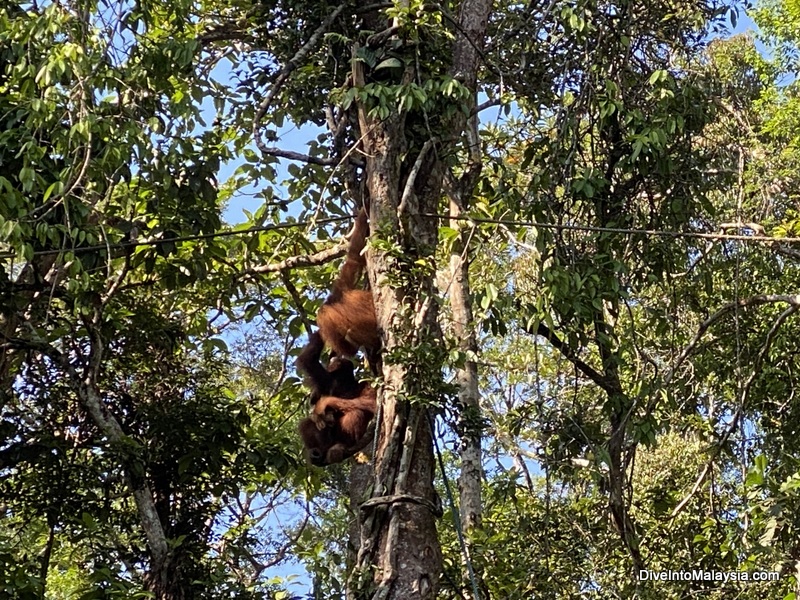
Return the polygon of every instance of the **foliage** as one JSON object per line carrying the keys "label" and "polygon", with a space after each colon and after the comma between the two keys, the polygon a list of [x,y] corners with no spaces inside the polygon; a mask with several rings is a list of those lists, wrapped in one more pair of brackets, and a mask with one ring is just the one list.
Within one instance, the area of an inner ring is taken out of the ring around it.
{"label": "foliage", "polygon": [[[364,169],[352,116],[356,105],[378,120],[402,114],[406,175],[429,138],[447,139],[449,126],[469,109],[468,87],[449,70],[458,4],[397,3],[378,16],[349,5],[304,56],[297,52],[339,4],[324,2],[101,2],[5,3],[0,10],[0,506],[0,596],[12,598],[273,598],[308,597],[341,598],[354,557],[346,539],[356,509],[347,501],[348,466],[322,471],[305,464],[294,428],[303,415],[304,391],[291,358],[339,266],[306,260],[345,233]],[[481,410],[469,422],[484,433],[483,522],[468,534],[470,560],[485,597],[791,598],[797,592],[798,516],[797,316],[798,254],[793,238],[800,235],[796,60],[800,15],[795,2],[763,2],[752,13],[763,34],[722,35],[736,8],[715,2],[580,2],[494,5],[479,78],[480,100],[500,107],[493,119],[481,115],[482,166],[464,223],[441,222],[435,256],[417,263],[386,242],[372,241],[372,250],[393,250],[394,283],[411,283],[439,269],[444,340],[441,347],[411,344],[385,359],[410,365],[431,403],[455,396],[436,366],[445,355],[454,370],[467,360],[449,322],[447,256],[466,231],[475,327],[480,336]],[[636,568],[655,570],[779,571],[776,583],[639,582]],[[458,506],[447,504],[439,529],[444,554],[443,599],[469,595],[460,543],[452,524]],[[169,552],[159,560],[138,490],[147,488]],[[468,171],[470,147],[458,139],[440,162],[458,177]],[[308,140],[300,160],[282,163],[283,136],[295,125]],[[225,206],[256,196],[243,223],[225,224]],[[712,237],[719,232],[778,237],[769,244]],[[272,153],[256,152],[251,135],[255,119]],[[455,426],[438,441],[456,451],[462,431]],[[463,423],[456,404],[442,410],[445,424]],[[456,452],[444,452],[448,478],[458,475]],[[388,18],[397,19],[392,36],[375,43]],[[353,63],[367,74],[362,86],[351,81]],[[333,115],[343,126],[324,131]]]}

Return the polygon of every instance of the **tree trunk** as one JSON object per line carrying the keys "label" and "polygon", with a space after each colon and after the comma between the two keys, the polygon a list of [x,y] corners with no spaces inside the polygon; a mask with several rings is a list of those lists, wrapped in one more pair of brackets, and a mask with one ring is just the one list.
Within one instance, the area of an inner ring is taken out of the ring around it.
{"label": "tree trunk", "polygon": [[[353,462],[350,467],[349,490],[349,512],[350,522],[348,528],[348,534],[349,540],[346,557],[346,571],[351,573],[356,564],[360,547],[361,533],[361,522],[359,516],[360,506],[369,496],[373,479],[372,463],[367,462]],[[371,443],[364,451],[368,455],[373,455],[373,447]]]}
{"label": "tree trunk", "polygon": [[[479,591],[471,565],[470,532],[481,525],[482,509],[481,487],[482,483],[481,422],[477,363],[473,360],[479,349],[474,331],[469,278],[468,245],[464,230],[454,244],[450,259],[451,285],[450,294],[454,333],[461,342],[461,350],[468,355],[463,368],[457,370],[456,377],[459,389],[459,422],[461,471],[459,477],[459,494],[461,527],[466,537],[464,578],[466,590],[472,590],[473,600],[479,600]],[[457,125],[456,131],[465,130],[468,152],[468,165],[454,189],[449,185],[451,228],[460,229],[457,219],[465,209],[481,172],[482,154],[478,132],[478,116],[473,112],[477,104],[476,84],[480,53],[483,47],[491,5],[491,0],[467,0],[462,4],[459,16],[459,30],[454,44],[452,75],[463,82],[472,93],[472,114]]]}
{"label": "tree trunk", "polygon": [[[460,523],[464,538],[464,568],[462,573],[463,587],[462,593],[469,597],[467,590],[472,590],[471,597],[476,600],[480,597],[471,563],[471,532],[482,524],[482,499],[481,488],[483,476],[481,446],[482,426],[477,362],[473,359],[477,354],[478,346],[474,328],[469,278],[468,243],[468,231],[463,230],[455,241],[451,252],[449,277],[444,294],[449,294],[452,314],[452,328],[454,336],[459,342],[459,349],[467,355],[464,366],[456,370],[456,380],[458,387],[458,432],[460,443],[459,454],[461,465],[458,481],[459,491]],[[450,189],[450,227],[459,231],[461,223],[457,218],[462,212],[465,204],[462,191]]]}
{"label": "tree trunk", "polygon": [[[481,525],[482,509],[481,488],[483,475],[481,445],[482,431],[477,364],[474,360],[478,347],[473,326],[473,316],[471,303],[466,241],[463,232],[458,242],[454,244],[450,259],[450,297],[453,321],[453,331],[460,344],[460,350],[468,354],[464,366],[456,371],[456,380],[459,388],[458,401],[461,470],[458,478],[461,526],[466,538],[466,560],[470,560],[470,532]],[[459,216],[460,208],[451,200],[451,216]],[[458,228],[458,221],[451,221],[451,227]]]}
{"label": "tree trunk", "polygon": [[[369,200],[371,233],[376,241],[367,250],[368,273],[383,341],[383,380],[378,392],[377,443],[374,452],[375,476],[372,497],[360,506],[361,541],[356,566],[348,586],[350,598],[396,599],[401,600],[436,599],[442,562],[435,521],[442,512],[433,486],[435,463],[432,445],[432,417],[429,407],[439,401],[442,354],[435,351],[440,348],[434,280],[436,271],[435,258],[440,223],[429,215],[437,213],[442,195],[444,145],[431,131],[429,138],[408,139],[404,113],[395,111],[386,118],[375,117],[360,100],[357,104],[360,143],[365,159],[364,174]],[[451,72],[474,93],[479,51],[483,44],[490,4],[488,0],[469,0],[461,5]],[[462,112],[441,136],[461,135],[468,123]],[[358,88],[365,86],[363,63],[353,61],[353,84]],[[471,446],[471,478],[480,466],[480,457]],[[407,66],[402,81],[410,84],[417,75]],[[477,150],[473,128],[469,138],[470,155]],[[474,182],[476,170],[467,168],[469,180]],[[460,188],[471,192],[472,187],[465,184]],[[480,168],[480,161],[469,166]]]}
{"label": "tree trunk", "polygon": [[[355,576],[351,581],[351,597],[364,598],[432,599],[436,597],[441,566],[441,555],[435,524],[436,500],[433,485],[434,466],[428,409],[419,403],[412,405],[406,398],[426,396],[426,390],[420,388],[419,368],[437,369],[439,365],[413,365],[391,357],[406,355],[410,346],[418,344],[435,344],[436,304],[433,300],[433,268],[393,286],[391,276],[399,272],[397,255],[371,247],[368,254],[369,273],[379,325],[383,333],[383,384],[379,390],[377,424],[379,434],[375,451],[375,479],[372,498],[361,506],[361,539]],[[402,115],[381,121],[370,118],[362,108],[359,113],[360,130],[367,133],[363,142],[367,157],[366,180],[370,201],[371,231],[389,244],[399,246],[401,255],[412,264],[419,260],[432,261],[438,225],[434,219],[417,219],[421,207],[414,201],[401,208],[400,158],[406,147]]]}

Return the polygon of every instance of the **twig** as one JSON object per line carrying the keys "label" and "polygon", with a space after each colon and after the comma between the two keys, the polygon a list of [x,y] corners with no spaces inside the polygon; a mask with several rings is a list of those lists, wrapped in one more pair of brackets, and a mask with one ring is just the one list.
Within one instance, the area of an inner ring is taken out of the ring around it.
{"label": "twig", "polygon": [[253,120],[252,135],[258,147],[264,154],[271,155],[271,149],[265,145],[260,132],[261,120],[269,108],[274,98],[282,88],[289,76],[297,67],[300,61],[306,57],[316,45],[320,39],[334,21],[341,13],[347,5],[347,1],[337,6],[314,32],[308,40],[283,67],[266,97],[260,103]]}
{"label": "twig", "polygon": [[690,491],[671,513],[671,518],[675,518],[685,508],[704,482],[711,470],[715,461],[718,457],[732,434],[737,428],[747,402],[750,388],[760,370],[760,366],[770,347],[781,325],[793,314],[800,310],[800,304],[792,304],[780,314],[768,332],[764,342],[754,362],[747,380],[743,388],[741,400],[730,424],[716,445],[713,453],[706,463],[703,470],[696,480]]}
{"label": "twig", "polygon": [[665,376],[664,383],[669,384],[677,371],[682,364],[693,352],[703,336],[709,328],[726,314],[739,307],[744,308],[763,304],[772,303],[784,302],[796,307],[800,307],[800,294],[794,295],[770,294],[762,294],[732,302],[724,306],[717,311],[700,324],[697,332],[692,340],[684,349],[678,357],[674,364]]}
{"label": "twig", "polygon": [[397,211],[398,219],[402,221],[401,216],[404,212],[411,197],[414,192],[414,185],[418,174],[422,167],[424,159],[430,149],[438,140],[434,137],[429,139],[424,143],[412,168],[408,175],[401,199],[398,205]]}

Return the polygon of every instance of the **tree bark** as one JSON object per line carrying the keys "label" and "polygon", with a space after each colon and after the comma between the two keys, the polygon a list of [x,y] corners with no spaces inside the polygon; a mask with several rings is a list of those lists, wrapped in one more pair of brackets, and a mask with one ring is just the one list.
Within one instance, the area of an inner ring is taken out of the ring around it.
{"label": "tree bark", "polygon": [[[451,228],[460,230],[459,236],[454,242],[450,257],[450,277],[449,288],[454,334],[460,341],[460,350],[468,355],[463,367],[456,371],[456,379],[459,389],[459,420],[461,472],[459,478],[459,485],[462,527],[465,533],[480,524],[482,510],[481,491],[482,474],[481,451],[481,435],[478,376],[477,364],[474,359],[479,349],[474,330],[469,273],[468,249],[469,232],[461,229],[461,222],[457,219],[468,207],[468,202],[480,173],[482,162],[476,115],[458,124],[466,128],[469,159],[464,174],[458,182],[449,185]],[[456,47],[454,74],[466,78],[474,87],[477,63],[473,63],[471,71],[464,72],[468,67],[465,63],[466,58],[477,59],[477,51],[472,45],[480,46],[479,42],[462,39]],[[458,49],[465,45],[474,50],[465,57]],[[484,3],[480,10],[487,10],[483,18],[488,18],[489,3]],[[476,105],[476,99],[473,95],[472,106]]]}
{"label": "tree bark", "polygon": [[[349,490],[349,515],[351,520],[348,527],[349,541],[346,558],[346,571],[351,573],[356,565],[360,547],[361,533],[361,523],[359,517],[359,507],[369,496],[373,479],[372,462],[360,462],[354,461],[350,467]],[[373,448],[371,444],[362,451],[368,455],[373,456]]]}
{"label": "tree bark", "polygon": [[[480,526],[482,513],[481,486],[483,476],[481,446],[482,431],[477,363],[474,359],[478,346],[473,326],[473,317],[468,269],[468,263],[466,256],[467,246],[463,231],[461,236],[454,245],[450,260],[451,281],[450,286],[450,298],[453,322],[453,333],[460,342],[460,350],[468,355],[464,367],[456,370],[456,380],[458,385],[460,450],[461,469],[459,477],[460,516],[463,531],[468,534],[470,530]],[[451,201],[451,216],[457,216],[462,211]],[[458,223],[451,220],[451,227],[458,228]]]}
{"label": "tree bark", "polygon": [[[438,220],[423,215],[438,212],[445,166],[439,161],[444,149],[436,138],[408,140],[404,114],[396,111],[383,120],[370,115],[368,108],[359,102],[357,109],[361,148],[366,158],[364,172],[369,201],[371,233],[381,243],[370,245],[367,253],[368,273],[383,341],[382,384],[378,392],[377,443],[374,452],[375,478],[371,498],[361,505],[360,524],[361,538],[356,567],[347,588],[350,598],[414,600],[436,598],[442,562],[435,521],[442,512],[433,486],[435,463],[432,445],[432,417],[429,407],[439,399],[433,380],[441,380],[441,357],[421,360],[426,348],[437,349],[439,335],[435,289],[435,254],[438,238]],[[475,0],[462,3],[453,51],[452,73],[474,93],[479,54],[487,25],[490,1]],[[461,134],[467,125],[467,117],[456,117],[446,135]],[[353,81],[357,88],[365,85],[362,64],[354,60]],[[476,169],[466,169],[472,185],[460,188],[472,192]],[[403,82],[414,82],[415,73],[408,67],[403,75]],[[478,149],[473,135],[467,136],[471,155]]]}
{"label": "tree bark", "polygon": [[[468,248],[467,231],[461,231],[459,237],[454,243],[450,258],[450,277],[449,286],[453,333],[459,342],[459,348],[467,357],[462,368],[456,369],[456,382],[458,386],[458,423],[460,470],[458,480],[461,529],[464,536],[464,568],[462,573],[464,596],[476,600],[480,597],[471,565],[472,555],[471,533],[482,524],[482,496],[481,489],[483,477],[481,444],[482,428],[478,374],[478,367],[474,358],[479,350],[474,330],[469,277],[469,263],[466,255]],[[456,218],[461,212],[461,206],[451,199],[450,215]],[[452,219],[450,226],[459,230],[459,221]]]}
{"label": "tree bark", "polygon": [[[379,326],[383,333],[383,382],[378,395],[379,408],[377,425],[379,432],[375,454],[375,479],[372,496],[361,508],[361,541],[355,573],[356,579],[351,581],[351,597],[364,598],[432,599],[436,597],[442,562],[435,521],[434,463],[427,406],[408,403],[408,397],[425,395],[411,365],[390,358],[395,352],[403,356],[412,342],[431,343],[436,315],[433,299],[433,271],[400,285],[390,285],[391,277],[397,270],[397,259],[388,252],[371,247],[368,253],[369,275],[374,297]],[[360,130],[365,132],[366,180],[370,201],[370,219],[372,232],[393,245],[399,245],[408,260],[432,260],[436,237],[436,221],[413,218],[420,212],[415,202],[408,203],[406,212],[401,210],[400,158],[405,149],[404,120],[400,115],[381,121],[370,118],[362,108],[359,113]]]}
{"label": "tree bark", "polygon": [[[462,230],[452,249],[450,260],[451,283],[450,294],[454,333],[461,342],[460,349],[468,355],[463,367],[457,370],[456,379],[459,389],[459,422],[461,471],[458,477],[461,527],[466,537],[464,580],[473,579],[464,589],[471,589],[474,600],[478,600],[479,594],[471,567],[470,532],[481,525],[482,511],[481,489],[483,474],[482,465],[480,400],[477,364],[474,359],[479,349],[473,325],[469,271],[467,231]],[[472,108],[477,105],[476,83],[480,54],[483,47],[491,4],[491,0],[468,0],[462,4],[459,16],[459,26],[454,47],[452,74],[463,82],[472,93]],[[481,171],[482,159],[477,114],[473,115],[461,122],[456,130],[465,130],[468,149],[468,165],[455,187],[449,186],[451,228],[460,229],[458,218],[467,207]]]}

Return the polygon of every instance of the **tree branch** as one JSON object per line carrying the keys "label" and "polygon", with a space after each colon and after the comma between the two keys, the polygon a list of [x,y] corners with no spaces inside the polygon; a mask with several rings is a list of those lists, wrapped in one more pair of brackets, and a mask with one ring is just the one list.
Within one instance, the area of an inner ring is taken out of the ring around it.
{"label": "tree branch", "polygon": [[398,219],[402,222],[402,215],[406,210],[408,203],[414,192],[414,188],[417,177],[422,167],[425,158],[430,149],[437,140],[436,138],[429,138],[423,145],[407,178],[401,198],[397,210]]}
{"label": "tree branch", "polygon": [[665,384],[669,384],[682,364],[694,351],[702,338],[709,328],[724,316],[738,307],[743,308],[764,304],[784,302],[794,306],[800,306],[800,294],[793,295],[773,294],[762,294],[732,302],[722,307],[700,324],[697,332],[692,340],[684,349],[678,357],[675,363],[667,373],[664,379]]}
{"label": "tree branch", "polygon": [[250,268],[245,270],[240,273],[241,276],[248,275],[280,272],[285,270],[297,268],[303,268],[321,265],[345,255],[348,245],[347,243],[341,243],[336,246],[313,254],[293,256],[291,256],[282,261],[275,263],[271,263]]}
{"label": "tree branch", "polygon": [[[293,151],[283,149],[276,147],[268,147],[259,143],[258,145],[260,149],[265,155],[274,156],[316,165],[327,166],[337,165],[338,160],[331,157],[325,158],[312,156]],[[260,138],[255,139],[260,140]]]}
{"label": "tree branch", "polygon": [[503,103],[499,97],[494,99],[490,99],[480,104],[475,106],[470,112],[470,116],[474,116],[487,109],[495,106],[499,106]]}
{"label": "tree branch", "polygon": [[199,36],[198,40],[203,46],[214,42],[223,41],[244,41],[252,43],[256,39],[252,35],[238,28],[237,24],[231,23],[225,23],[206,31]]}
{"label": "tree branch", "polygon": [[764,342],[753,364],[742,391],[740,403],[731,421],[715,447],[712,455],[707,461],[701,473],[696,480],[689,493],[680,501],[671,514],[671,518],[675,518],[685,508],[704,482],[710,472],[715,460],[717,459],[730,437],[736,429],[746,406],[749,392],[756,377],[760,370],[761,363],[768,352],[777,333],[782,324],[793,314],[800,310],[800,304],[792,304],[780,314],[768,332]]}
{"label": "tree branch", "polygon": [[258,147],[265,155],[271,155],[270,148],[265,145],[260,132],[261,120],[266,113],[276,95],[282,88],[291,73],[296,69],[300,62],[310,53],[333,22],[342,12],[347,5],[347,1],[337,6],[313,33],[308,40],[283,67],[267,95],[259,105],[253,120],[252,135]]}
{"label": "tree branch", "polygon": [[46,342],[33,340],[11,339],[4,346],[35,350],[53,360],[67,375],[69,384],[76,393],[81,404],[90,416],[100,431],[120,453],[126,474],[126,479],[135,501],[150,551],[153,571],[160,572],[168,556],[168,547],[166,536],[156,510],[154,498],[144,475],[144,466],[135,455],[138,444],[125,434],[121,426],[114,416],[108,412],[101,397],[95,388],[91,368],[85,376],[81,376],[72,364],[69,357]]}
{"label": "tree branch", "polygon": [[[570,362],[587,377],[607,393],[611,394],[620,392],[611,382],[607,381],[606,377],[578,357],[570,346],[562,340],[548,327],[543,323],[539,323],[538,328],[535,334],[543,337]],[[526,329],[530,333],[534,333],[529,330]]]}

